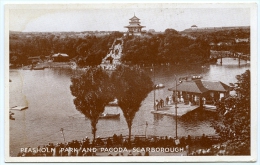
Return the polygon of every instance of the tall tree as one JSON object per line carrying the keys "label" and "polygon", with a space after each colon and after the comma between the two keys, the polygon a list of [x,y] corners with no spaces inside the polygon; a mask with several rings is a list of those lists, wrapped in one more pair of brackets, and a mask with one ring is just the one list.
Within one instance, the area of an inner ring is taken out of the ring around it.
{"label": "tall tree", "polygon": [[240,75],[236,76],[238,83],[237,81],[238,86],[236,90],[238,94],[236,97],[229,97],[222,100],[219,106],[218,110],[220,118],[222,121],[222,128],[218,128],[217,131],[223,139],[227,140],[228,147],[231,149],[229,154],[240,155],[250,155],[250,113],[250,75],[250,71],[246,69],[246,72]]}
{"label": "tall tree", "polygon": [[129,143],[131,139],[131,131],[132,123],[136,113],[139,109],[143,100],[147,97],[147,95],[152,89],[153,84],[150,78],[140,69],[136,67],[132,67],[121,66],[117,67],[116,71],[112,73],[112,80],[115,89],[114,92],[115,97],[118,99],[118,104],[119,106],[122,110],[128,126],[129,132]]}
{"label": "tall tree", "polygon": [[112,84],[111,86],[110,79],[108,73],[103,70],[102,68],[98,67],[88,67],[85,72],[81,75],[72,77],[71,80],[72,83],[70,87],[71,92],[74,97],[75,95],[74,102],[75,106],[78,111],[79,111],[87,117],[91,121],[91,125],[93,137],[93,142],[95,142],[96,132],[97,128],[96,127],[100,114],[104,112],[105,107],[113,98],[111,94]]}

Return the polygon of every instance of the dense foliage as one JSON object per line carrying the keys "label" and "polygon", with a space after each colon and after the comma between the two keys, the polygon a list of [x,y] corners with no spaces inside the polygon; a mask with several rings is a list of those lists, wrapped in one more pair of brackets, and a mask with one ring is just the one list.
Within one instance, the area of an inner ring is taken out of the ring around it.
{"label": "dense foliage", "polygon": [[118,100],[118,105],[122,110],[128,126],[129,132],[129,143],[130,141],[131,133],[131,129],[132,123],[136,113],[139,109],[143,100],[147,97],[147,95],[152,89],[153,84],[149,76],[148,76],[140,69],[136,67],[129,67],[121,66],[116,69],[116,70],[112,75],[112,81],[114,85],[114,94],[115,96]]}
{"label": "dense foliage", "polygon": [[124,116],[128,125],[129,131],[129,139],[131,136],[131,129],[132,123],[136,113],[139,109],[143,100],[147,97],[147,95],[152,89],[153,84],[149,76],[146,75],[141,69],[136,67],[118,66],[116,70],[112,74],[112,75],[105,71],[100,67],[88,67],[84,73],[80,75],[73,76],[71,79],[72,84],[70,88],[72,95],[75,97],[74,102],[76,109],[86,116],[91,122],[92,131],[94,142],[97,128],[96,127],[100,116],[104,111],[106,105],[116,97],[118,101],[118,106],[122,109]]}
{"label": "dense foliage", "polygon": [[28,64],[28,57],[39,56],[43,57],[52,55],[55,53],[64,53],[68,54],[70,58],[77,62],[80,66],[87,65],[97,65],[101,63],[102,58],[104,58],[116,37],[121,37],[122,33],[115,32],[109,35],[96,36],[94,35],[84,35],[76,33],[71,32],[55,33],[31,33],[11,32],[9,37],[10,41],[10,62],[14,64]]}
{"label": "dense foliage", "polygon": [[98,122],[99,116],[104,112],[105,108],[105,107],[109,102],[113,100],[113,96],[111,95],[112,91],[112,84],[111,86],[109,75],[104,70],[99,67],[89,67],[85,70],[87,71],[81,75],[78,75],[71,78],[72,83],[70,87],[71,92],[74,97],[74,103],[77,110],[83,114],[89,119],[90,119],[91,123],[92,132],[94,141],[95,141],[96,131],[97,130],[96,125]]}
{"label": "dense foliage", "polygon": [[[250,42],[242,42],[236,43],[235,38],[250,38],[250,30],[235,29],[231,30],[191,32],[178,32],[173,29],[166,29],[164,33],[154,34],[148,33],[144,36],[131,36],[127,35],[123,37],[124,40],[122,61],[126,62],[137,63],[198,63],[208,62],[210,55],[210,50],[222,50],[234,52],[241,52],[245,54],[250,54]],[[99,65],[108,52],[114,41],[118,37],[122,37],[124,33],[116,32],[112,33],[109,35],[90,35],[82,33],[67,32],[59,33],[32,33],[10,32],[10,62],[14,64],[28,64],[28,57],[37,56],[43,57],[52,55],[55,53],[64,53],[68,54],[70,58],[77,62],[78,66],[95,65]],[[214,46],[209,44],[214,43]]]}
{"label": "dense foliage", "polygon": [[210,48],[209,44],[202,39],[198,39],[196,40],[183,36],[173,29],[166,29],[163,34],[150,35],[149,37],[130,37],[126,39],[124,49],[124,55],[122,58],[123,61],[130,61],[133,63],[182,63],[189,62],[193,63],[198,62],[205,62],[209,59],[210,55]]}
{"label": "dense foliage", "polygon": [[235,40],[236,39],[245,39],[250,38],[250,29],[230,29],[228,30],[221,30],[211,31],[213,30],[207,31],[208,30],[202,31],[197,31],[183,32],[181,33],[192,38],[202,39],[206,41],[208,44],[213,43],[216,45],[212,45],[211,48],[213,50],[217,50],[219,51],[224,50],[222,51],[240,52],[246,54],[250,54],[250,39],[249,42],[240,42],[236,43]]}
{"label": "dense foliage", "polygon": [[220,118],[222,121],[222,127],[217,127],[217,131],[223,138],[227,140],[228,146],[230,150],[229,154],[240,155],[250,155],[250,148],[251,144],[250,137],[250,123],[251,125],[250,118],[251,113],[250,104],[250,71],[248,70],[241,75],[237,75],[238,85],[236,90],[238,94],[236,97],[230,97],[223,99],[220,103],[218,110]]}

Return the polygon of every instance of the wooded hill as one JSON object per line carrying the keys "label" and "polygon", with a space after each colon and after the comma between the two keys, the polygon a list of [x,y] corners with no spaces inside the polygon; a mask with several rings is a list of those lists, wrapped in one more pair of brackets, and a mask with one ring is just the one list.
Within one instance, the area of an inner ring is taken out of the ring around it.
{"label": "wooded hill", "polygon": [[122,36],[124,40],[122,61],[135,64],[137,63],[203,63],[208,61],[210,56],[210,49],[219,50],[225,50],[240,51],[248,52],[250,49],[250,43],[235,44],[227,46],[225,45],[212,47],[211,42],[218,42],[229,39],[233,40],[236,37],[241,37],[245,38],[250,36],[250,32],[232,30],[217,32],[204,32],[184,34],[172,29],[166,29],[164,33],[160,34],[154,34],[148,33],[144,36],[123,36],[123,33],[118,32],[114,32],[108,35],[98,36],[86,34],[83,32],[71,32],[49,33],[36,33],[10,32],[9,36],[10,46],[10,62],[13,64],[28,64],[28,57],[39,56],[43,58],[47,56],[51,56],[55,53],[64,53],[68,54],[71,60],[77,61],[81,59],[81,65],[99,65],[104,57],[106,56],[115,39]]}

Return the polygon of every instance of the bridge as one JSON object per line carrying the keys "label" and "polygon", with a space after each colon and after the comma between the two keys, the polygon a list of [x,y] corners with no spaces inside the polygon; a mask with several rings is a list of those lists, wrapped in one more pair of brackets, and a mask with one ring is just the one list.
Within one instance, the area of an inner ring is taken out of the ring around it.
{"label": "bridge", "polygon": [[240,64],[240,60],[249,61],[250,61],[250,54],[245,54],[247,55],[240,53],[235,53],[228,51],[212,51],[211,49],[210,54],[210,58],[213,59],[221,59],[221,62],[220,62],[222,65],[222,59],[225,58],[237,58],[238,60],[239,66]]}

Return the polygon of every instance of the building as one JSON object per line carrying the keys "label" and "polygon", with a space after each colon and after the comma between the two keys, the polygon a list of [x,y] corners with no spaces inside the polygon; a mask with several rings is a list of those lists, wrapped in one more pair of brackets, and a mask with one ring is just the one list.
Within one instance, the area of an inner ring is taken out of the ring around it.
{"label": "building", "polygon": [[148,32],[151,33],[155,33],[155,30],[153,29],[149,29]]}
{"label": "building", "polygon": [[209,104],[215,104],[213,103],[217,101],[215,100],[219,100],[223,97],[225,97],[229,95],[229,93],[232,89],[231,87],[226,84],[222,83],[224,82],[218,81],[213,81],[201,80],[202,83],[204,87],[208,89],[208,91],[206,95],[205,94],[206,103]]}
{"label": "building", "polygon": [[183,32],[196,32],[194,31],[199,32],[212,32],[216,31],[231,30],[237,29],[246,30],[250,30],[250,26],[242,26],[226,27],[199,27],[195,25],[192,25],[191,27],[182,31]]}
{"label": "building", "polygon": [[[220,81],[212,81],[202,80],[198,79],[200,80],[191,80],[183,81],[178,84],[174,84],[174,87],[168,89],[169,91],[173,91],[173,95],[178,97],[178,99],[183,98],[185,103],[187,104],[191,103],[191,105],[198,105],[202,107],[205,104],[213,105],[219,100],[223,97],[229,96],[229,92],[233,89],[231,87],[227,85]],[[175,91],[177,92],[175,95]]]}
{"label": "building", "polygon": [[191,28],[193,30],[197,30],[199,28],[195,25],[192,25]]}
{"label": "building", "polygon": [[40,56],[35,56],[33,57],[28,57],[28,59],[29,63],[34,64],[41,62],[43,62],[43,58],[42,60]]}
{"label": "building", "polygon": [[141,23],[139,18],[138,18],[134,15],[133,17],[129,19],[130,21],[128,26],[125,26],[123,27],[128,29],[128,34],[131,35],[141,35],[145,32],[142,32],[142,28],[146,27],[145,26],[141,26]]}
{"label": "building", "polygon": [[68,62],[69,60],[69,55],[62,53],[58,53],[56,54],[55,54],[51,56],[53,60],[53,62]]}

